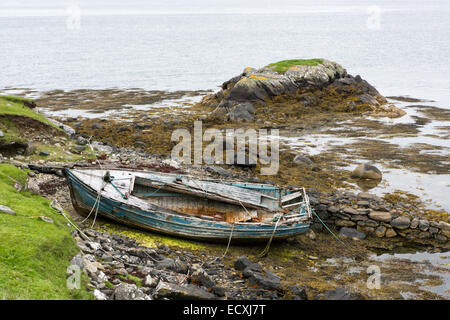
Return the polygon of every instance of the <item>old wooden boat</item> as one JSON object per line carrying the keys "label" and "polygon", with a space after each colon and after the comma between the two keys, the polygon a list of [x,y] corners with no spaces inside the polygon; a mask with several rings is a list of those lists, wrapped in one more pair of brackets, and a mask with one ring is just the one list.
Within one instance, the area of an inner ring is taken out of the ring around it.
{"label": "old wooden boat", "polygon": [[288,238],[307,231],[311,221],[311,209],[304,188],[285,190],[272,185],[198,178],[186,175],[146,171],[82,168],[64,169],[70,186],[72,204],[78,212],[89,215],[93,218],[99,215],[132,226],[169,235],[199,240],[220,241],[245,241]]}

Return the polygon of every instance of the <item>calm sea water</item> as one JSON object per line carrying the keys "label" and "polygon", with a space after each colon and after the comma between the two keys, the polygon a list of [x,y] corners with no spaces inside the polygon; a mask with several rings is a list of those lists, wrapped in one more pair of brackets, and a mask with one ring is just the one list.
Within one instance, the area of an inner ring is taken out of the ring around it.
{"label": "calm sea water", "polygon": [[415,0],[379,1],[374,0],[280,1],[208,1],[204,0],[180,1],[152,1],[134,0],[125,2],[112,0],[70,1],[43,0],[39,2],[10,0],[0,2],[0,88],[15,87],[43,90],[58,89],[129,87],[172,90],[213,89],[248,66],[259,67],[278,60],[293,58],[324,57],[339,62],[352,74],[359,74],[372,83],[385,95],[406,95],[439,101],[442,107],[450,108],[450,0],[419,1]]}

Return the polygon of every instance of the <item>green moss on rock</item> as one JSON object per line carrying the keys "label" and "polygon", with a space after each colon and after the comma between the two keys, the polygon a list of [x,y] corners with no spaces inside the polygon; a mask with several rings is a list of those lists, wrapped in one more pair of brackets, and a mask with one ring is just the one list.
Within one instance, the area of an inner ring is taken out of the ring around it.
{"label": "green moss on rock", "polygon": [[323,59],[320,59],[317,58],[313,59],[298,59],[284,60],[274,63],[267,65],[266,67],[271,69],[279,73],[284,73],[290,68],[296,66],[315,66],[319,65],[323,63]]}

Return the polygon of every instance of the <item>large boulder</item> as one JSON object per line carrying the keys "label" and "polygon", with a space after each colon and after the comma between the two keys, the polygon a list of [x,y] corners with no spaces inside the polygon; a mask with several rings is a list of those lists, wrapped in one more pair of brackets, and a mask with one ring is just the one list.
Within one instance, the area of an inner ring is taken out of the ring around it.
{"label": "large boulder", "polygon": [[[297,102],[303,102],[303,105],[312,107],[320,102],[322,96],[314,94],[315,90],[330,86],[334,88],[328,93],[332,96],[336,93],[345,96],[352,95],[351,103],[354,109],[358,105],[377,107],[386,102],[376,89],[359,76],[354,77],[348,74],[342,66],[335,62],[324,59],[312,59],[308,60],[287,60],[272,64],[259,69],[247,67],[241,74],[230,79],[222,84],[222,91],[203,97],[202,104],[216,108],[211,116],[215,118],[227,118],[233,121],[252,121],[254,116],[253,104],[264,105],[269,101],[277,97],[295,97]],[[249,111],[248,105],[252,105]]]}
{"label": "large boulder", "polygon": [[352,177],[360,178],[362,179],[366,179],[381,180],[382,178],[382,174],[380,170],[376,167],[369,163],[365,163],[358,166],[354,169],[352,173]]}

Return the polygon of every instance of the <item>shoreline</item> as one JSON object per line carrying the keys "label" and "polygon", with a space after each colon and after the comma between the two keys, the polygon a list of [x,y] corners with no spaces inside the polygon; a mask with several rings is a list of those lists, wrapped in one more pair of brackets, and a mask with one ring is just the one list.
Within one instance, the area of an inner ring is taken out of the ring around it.
{"label": "shoreline", "polygon": [[[402,272],[395,274],[398,267],[398,260],[393,260],[392,264],[383,261],[384,270],[392,279],[394,285],[385,285],[384,289],[378,292],[364,289],[365,273],[356,274],[350,265],[356,264],[355,268],[362,270],[360,256],[364,256],[364,264],[373,264],[373,254],[384,252],[393,254],[398,250],[408,250],[412,252],[430,251],[438,255],[440,251],[448,252],[446,245],[425,239],[416,238],[412,239],[403,231],[390,227],[397,235],[393,238],[378,238],[371,226],[364,226],[358,215],[354,216],[354,210],[362,209],[367,215],[367,201],[371,207],[370,199],[358,199],[358,195],[347,191],[337,195],[339,199],[344,201],[336,211],[333,207],[336,195],[322,191],[315,196],[315,205],[320,216],[328,215],[327,222],[336,232],[345,225],[350,226],[357,226],[359,231],[368,236],[358,241],[347,238],[346,242],[354,252],[346,250],[316,224],[313,232],[306,236],[300,236],[284,244],[275,244],[267,258],[259,261],[256,256],[249,255],[247,247],[232,246],[232,252],[223,262],[226,266],[226,276],[236,280],[239,286],[231,285],[235,292],[225,292],[227,297],[239,298],[241,293],[243,299],[254,298],[262,298],[285,299],[289,298],[292,290],[286,288],[290,285],[295,285],[295,279],[307,275],[301,285],[307,285],[307,298],[311,299],[340,288],[348,288],[350,283],[358,283],[356,292],[363,294],[358,298],[391,298],[402,299],[401,290],[409,292],[417,298],[446,298],[446,293],[433,293],[416,280],[425,277],[415,268],[423,265],[405,264],[404,268],[417,274],[413,277],[407,275]],[[113,160],[117,165],[132,166],[141,162],[150,165],[157,165],[163,162],[167,155],[149,153],[134,145],[135,140],[131,145],[120,143],[116,145],[107,142],[95,143],[95,156],[86,154],[85,140],[90,137],[82,132],[88,128],[96,121],[104,128],[91,131],[96,135],[95,140],[101,137],[100,131],[112,129],[105,125],[105,121],[99,122],[95,119],[57,119],[68,125],[79,122],[80,126],[74,126],[77,132],[74,141],[66,138],[59,139],[57,143],[62,147],[61,151],[68,150],[81,158],[85,157],[89,162],[100,156],[106,155],[106,160]],[[207,252],[214,256],[220,256],[223,251],[223,247],[157,236],[130,229],[103,221],[99,221],[97,230],[113,234],[124,234],[146,246],[155,246],[160,249],[169,246],[170,250],[181,251],[176,248],[184,248],[186,252],[202,256],[201,252]],[[248,279],[237,273],[233,266],[235,260],[239,258],[239,255],[244,255],[258,262],[270,272],[282,278],[280,284],[282,289],[268,292],[264,290],[255,295],[247,288]],[[35,172],[35,176],[30,179],[38,185],[38,193],[42,193],[51,199],[53,190],[65,210],[71,213],[71,217],[76,217],[61,178],[50,175]],[[384,202],[380,207],[370,208],[384,212],[390,211],[393,217],[404,211],[416,210],[419,217],[424,220],[426,210],[418,200],[407,193],[394,194],[389,198],[380,199]],[[323,173],[328,171],[326,163],[333,161],[341,163],[341,167],[349,166],[342,157],[324,157],[323,152],[316,155],[307,155],[314,163],[312,167],[299,165],[304,170]],[[248,179],[259,179],[251,171],[230,167],[219,170],[211,170],[224,174],[237,175],[241,178]],[[342,278],[337,278],[329,283],[324,282],[332,273],[342,269],[344,265],[350,267]],[[324,130],[317,130],[315,121],[319,123],[326,123],[320,117],[313,120],[309,125],[308,131],[317,134],[322,134]],[[111,292],[104,288],[105,282],[93,280],[92,289],[103,290],[111,296]],[[48,157],[35,157],[32,161],[39,165],[51,164]],[[25,165],[19,161],[27,161],[28,156],[16,156],[12,163],[19,167]],[[439,277],[430,277],[426,283],[439,287],[442,283]],[[407,277],[409,284],[398,287],[394,283],[398,277]],[[410,135],[414,127],[399,127],[399,136],[405,134]],[[436,211],[430,211],[430,217],[436,216],[448,221],[448,212],[441,216]],[[131,126],[132,130],[136,130],[135,123],[126,123],[122,122],[117,124],[117,128]],[[446,270],[437,265],[432,265],[433,270],[439,274],[446,274]],[[142,114],[148,112],[147,108],[138,112],[132,118],[142,120]],[[379,130],[382,134],[385,129],[383,124],[373,123],[375,130]],[[52,150],[49,157],[55,160],[64,156],[64,152],[54,155]],[[366,125],[376,120],[364,119],[360,126]],[[392,207],[383,208],[389,199],[394,202]],[[192,102],[187,108],[195,110],[199,106]],[[425,231],[417,229],[416,235],[438,226],[432,225]],[[102,255],[94,260],[103,265]],[[340,121],[348,124],[349,119],[344,116]],[[135,284],[139,282],[136,278],[126,280]],[[338,133],[337,137],[347,134],[344,127],[342,133]],[[349,171],[343,177],[350,180]],[[311,148],[315,148],[317,144],[309,143]],[[436,158],[432,156],[430,160],[432,165]],[[306,128],[302,128],[297,132],[304,133]],[[377,225],[382,226],[389,230],[388,225]],[[98,278],[99,270],[93,276]],[[313,194],[319,190],[309,190]],[[352,205],[356,205],[356,209],[351,210]],[[109,277],[116,278],[113,274],[108,274]],[[139,274],[130,274],[139,278]],[[172,111],[170,105],[165,107]],[[196,168],[186,168],[191,171]],[[367,222],[372,219],[362,219]],[[139,281],[145,281],[142,276]],[[359,122],[352,121],[351,125]],[[39,177],[45,179],[40,182]],[[294,160],[290,155],[289,160]],[[90,254],[88,249],[85,254]],[[177,252],[176,257],[181,257]],[[80,248],[86,248],[86,244]],[[149,289],[149,293],[155,293]],[[303,253],[298,255],[299,250]],[[411,225],[412,220],[407,224]],[[136,129],[140,131],[146,129]]]}

